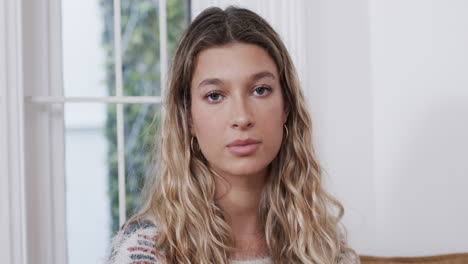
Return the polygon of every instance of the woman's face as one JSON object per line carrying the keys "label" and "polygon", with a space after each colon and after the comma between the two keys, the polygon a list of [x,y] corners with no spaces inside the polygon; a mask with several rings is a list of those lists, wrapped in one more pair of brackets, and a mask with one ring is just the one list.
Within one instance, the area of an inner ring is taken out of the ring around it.
{"label": "woman's face", "polygon": [[227,176],[247,176],[265,172],[267,167],[279,151],[282,141],[285,118],[283,97],[279,81],[278,71],[275,63],[266,51],[259,46],[251,44],[237,43],[205,49],[197,56],[195,69],[191,83],[191,115],[190,126],[191,134],[197,138],[202,153],[209,163],[210,167],[218,173]]}

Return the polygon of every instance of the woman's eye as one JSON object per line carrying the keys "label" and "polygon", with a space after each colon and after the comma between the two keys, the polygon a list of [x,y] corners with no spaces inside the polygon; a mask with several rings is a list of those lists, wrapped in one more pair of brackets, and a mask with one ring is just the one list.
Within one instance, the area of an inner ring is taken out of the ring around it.
{"label": "woman's eye", "polygon": [[216,92],[213,92],[208,94],[204,97],[210,102],[216,102],[220,101],[220,100],[222,96],[222,95]]}
{"label": "woman's eye", "polygon": [[271,88],[270,87],[262,86],[263,87],[259,87],[254,90],[254,92],[258,93],[257,94],[257,95],[262,96],[270,92],[271,92]]}

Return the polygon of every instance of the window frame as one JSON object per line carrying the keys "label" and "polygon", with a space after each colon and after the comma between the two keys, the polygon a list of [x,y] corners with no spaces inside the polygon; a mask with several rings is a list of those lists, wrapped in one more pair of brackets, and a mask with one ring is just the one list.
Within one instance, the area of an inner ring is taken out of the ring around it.
{"label": "window frame", "polygon": [[25,180],[24,169],[23,133],[24,133],[22,104],[23,94],[22,53],[21,46],[22,42],[21,29],[21,11],[22,7],[20,1],[6,0],[0,3],[0,43],[2,43],[0,51],[0,173],[0,233],[0,258],[8,263],[26,263],[27,253],[25,245],[26,225],[24,191]]}
{"label": "window frame", "polygon": [[[125,201],[125,189],[123,135],[123,103],[160,103],[160,96],[122,96],[122,66],[120,53],[115,57],[117,82],[117,95],[104,97],[64,97],[62,67],[61,0],[5,0],[5,9],[0,8],[0,14],[7,14],[0,33],[1,41],[8,45],[2,53],[1,73],[7,73],[1,79],[2,88],[0,92],[2,102],[0,120],[3,129],[0,139],[8,148],[0,152],[2,173],[8,177],[1,177],[2,191],[4,202],[7,206],[2,206],[1,213],[11,217],[1,217],[5,234],[0,241],[8,263],[50,263],[68,263],[67,248],[65,191],[65,145],[64,104],[74,102],[116,103],[118,111],[119,163],[119,200]],[[163,63],[161,67],[162,82],[165,82],[167,70],[167,37],[166,30],[160,28],[166,35],[160,38]],[[159,0],[160,10],[160,27],[166,27],[165,0]],[[120,24],[120,0],[114,0],[114,5],[119,7],[114,13],[116,25]],[[120,225],[125,221],[126,207],[122,201],[119,210]],[[121,32],[115,38],[119,44]]]}

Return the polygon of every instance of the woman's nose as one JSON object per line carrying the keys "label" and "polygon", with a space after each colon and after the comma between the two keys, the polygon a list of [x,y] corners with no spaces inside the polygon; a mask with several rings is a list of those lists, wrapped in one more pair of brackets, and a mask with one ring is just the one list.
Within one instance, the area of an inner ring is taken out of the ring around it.
{"label": "woman's nose", "polygon": [[241,130],[247,129],[253,126],[254,124],[254,119],[251,107],[249,105],[246,101],[245,99],[236,99],[238,100],[233,100],[232,111],[232,116],[233,118],[231,127],[237,129],[243,129]]}

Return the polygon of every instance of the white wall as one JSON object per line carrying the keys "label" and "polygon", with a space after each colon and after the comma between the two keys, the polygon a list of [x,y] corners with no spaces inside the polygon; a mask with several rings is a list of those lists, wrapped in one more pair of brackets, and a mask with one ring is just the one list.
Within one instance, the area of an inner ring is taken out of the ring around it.
{"label": "white wall", "polygon": [[310,8],[313,12],[306,23],[316,25],[309,32],[314,51],[310,59],[313,63],[308,72],[311,84],[307,89],[311,89],[310,97],[312,116],[315,127],[314,141],[317,147],[319,159],[326,172],[326,176],[330,183],[330,190],[335,193],[345,208],[344,222],[349,231],[349,243],[361,254],[372,254],[376,249],[376,224],[375,183],[373,175],[373,153],[372,112],[371,89],[369,75],[369,44],[367,12],[367,1],[318,1]]}
{"label": "white wall", "polygon": [[468,251],[468,123],[468,1],[419,0],[407,1],[403,0],[383,1],[370,1],[371,54],[372,74],[375,173],[377,196],[377,213],[378,255],[422,255]]}
{"label": "white wall", "polygon": [[314,124],[314,138],[320,163],[325,167],[329,188],[342,202],[346,209],[344,223],[348,227],[350,244],[361,254],[395,256],[430,255],[468,251],[468,207],[468,131],[468,43],[468,1],[409,0],[301,1],[233,1],[193,0],[194,17],[205,7],[213,5],[224,7],[232,3],[249,8],[265,17],[282,36],[297,66],[303,87],[307,95]]}

